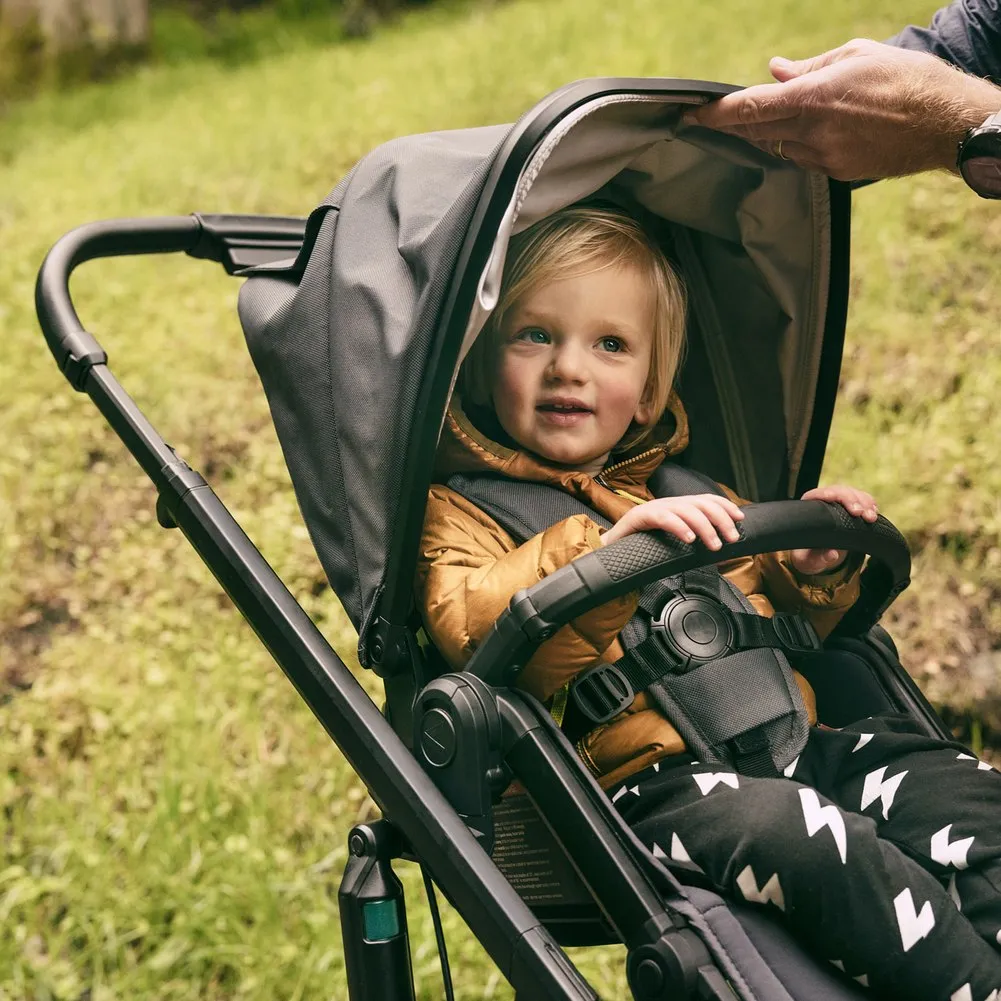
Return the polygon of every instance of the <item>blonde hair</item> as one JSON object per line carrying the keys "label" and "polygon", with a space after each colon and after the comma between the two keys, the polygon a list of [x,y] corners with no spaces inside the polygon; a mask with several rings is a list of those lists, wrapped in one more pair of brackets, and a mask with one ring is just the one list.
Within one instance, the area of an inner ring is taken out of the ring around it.
{"label": "blonde hair", "polygon": [[653,417],[648,425],[625,436],[618,448],[633,447],[650,433],[665,410],[684,351],[686,299],[683,284],[662,251],[631,215],[616,209],[577,204],[554,213],[511,239],[497,305],[460,368],[458,387],[464,400],[478,406],[492,406],[491,394],[502,325],[508,312],[521,297],[540,287],[567,277],[577,277],[626,263],[639,267],[651,284],[655,297],[654,322],[650,370],[643,397]]}

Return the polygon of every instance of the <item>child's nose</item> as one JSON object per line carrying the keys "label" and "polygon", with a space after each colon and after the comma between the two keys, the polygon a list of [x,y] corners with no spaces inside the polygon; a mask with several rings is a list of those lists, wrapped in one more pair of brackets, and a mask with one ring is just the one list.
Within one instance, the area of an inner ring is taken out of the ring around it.
{"label": "child's nose", "polygon": [[580,380],[586,372],[586,360],[583,351],[577,346],[572,343],[565,343],[556,347],[553,353],[549,368],[550,377],[558,380],[567,381]]}

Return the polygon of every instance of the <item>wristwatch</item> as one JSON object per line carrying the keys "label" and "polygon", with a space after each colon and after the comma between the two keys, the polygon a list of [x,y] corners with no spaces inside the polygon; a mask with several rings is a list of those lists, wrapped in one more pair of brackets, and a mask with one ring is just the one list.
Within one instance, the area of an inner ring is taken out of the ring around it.
{"label": "wristwatch", "polygon": [[968,130],[958,146],[957,167],[968,186],[981,197],[1001,200],[1001,111],[985,119],[982,125]]}

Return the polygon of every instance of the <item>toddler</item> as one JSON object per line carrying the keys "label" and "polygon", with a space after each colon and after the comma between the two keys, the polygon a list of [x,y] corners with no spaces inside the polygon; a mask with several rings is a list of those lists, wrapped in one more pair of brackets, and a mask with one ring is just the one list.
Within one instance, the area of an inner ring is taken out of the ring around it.
{"label": "toddler", "polygon": [[[637,531],[660,530],[715,550],[736,538],[743,502],[733,493],[653,498],[646,481],[664,460],[683,451],[688,439],[686,416],[672,387],[684,348],[684,288],[662,251],[632,217],[615,209],[580,204],[556,213],[512,239],[498,306],[464,364],[442,437],[423,533],[417,589],[425,625],[437,648],[456,670],[462,667],[515,592],[588,552]],[[873,717],[842,731],[812,725],[803,751],[775,778],[754,777],[696,761],[675,728],[642,691],[625,711],[579,738],[577,751],[652,853],[701,870],[725,895],[775,908],[806,946],[882,996],[916,1001],[998,1001],[1001,982],[1001,782],[997,773],[956,745],[915,733],[902,716]],[[726,561],[717,566],[763,616],[798,611],[824,636],[858,597],[859,559],[834,550],[798,550]],[[541,646],[520,675],[518,685],[556,709],[573,678],[594,664],[622,656],[619,634],[636,609],[636,595],[625,595],[578,617]],[[605,533],[585,514],[563,519],[520,546],[474,503],[444,485],[454,473],[486,473],[558,486],[613,523]],[[878,508],[868,493],[848,486],[829,486],[802,496],[841,503],[851,514],[875,521]],[[813,693],[800,675],[795,675],[811,725],[817,723]]]}

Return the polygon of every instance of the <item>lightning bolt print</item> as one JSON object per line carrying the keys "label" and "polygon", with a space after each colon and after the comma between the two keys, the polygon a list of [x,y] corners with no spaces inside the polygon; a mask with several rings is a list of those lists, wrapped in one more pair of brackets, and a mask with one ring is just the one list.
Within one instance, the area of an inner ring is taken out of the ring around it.
{"label": "lightning bolt print", "polygon": [[[968,982],[951,995],[949,1001],[973,1001],[972,989]],[[998,1001],[999,992],[996,988],[983,1001]]]}
{"label": "lightning bolt print", "polygon": [[878,799],[881,800],[883,818],[888,819],[889,812],[898,789],[904,777],[908,774],[906,770],[884,781],[883,777],[888,768],[884,766],[866,775],[861,800],[861,812]]}
{"label": "lightning bolt print", "polygon": [[978,770],[993,770],[993,768],[990,764],[975,757],[964,753],[957,754],[957,760],[967,760],[976,761],[977,763]]}
{"label": "lightning bolt print", "polygon": [[693,777],[699,788],[704,797],[719,784],[724,784],[735,790],[739,788],[739,782],[736,773],[704,773],[694,774]]}
{"label": "lightning bolt print", "polygon": [[810,788],[799,789],[802,808],[808,836],[812,838],[818,831],[825,827],[829,828],[836,844],[841,858],[842,864],[846,864],[847,852],[847,838],[844,820],[838,808],[832,805],[821,806],[817,792]]}
{"label": "lightning bolt print", "polygon": [[852,751],[853,754],[865,747],[868,742],[872,740],[874,734],[870,733],[861,733],[855,746]]}
{"label": "lightning bolt print", "polygon": [[947,889],[949,895],[955,905],[957,910],[962,911],[962,904],[960,895],[958,891],[956,880],[956,875],[954,872],[950,878]]}
{"label": "lightning bolt print", "polygon": [[634,795],[638,796],[639,794],[638,786],[629,787],[623,786],[611,797],[611,802],[614,803],[628,792]]}
{"label": "lightning bolt print", "polygon": [[770,902],[784,912],[785,908],[784,896],[778,874],[774,873],[763,886],[759,889],[755,875],[751,866],[747,865],[737,877],[736,883],[747,902],[766,903]]}
{"label": "lightning bolt print", "polygon": [[894,906],[904,952],[908,952],[916,943],[929,935],[935,925],[935,921],[930,902],[925,901],[919,914],[915,909],[911,891],[908,887],[894,898]]}
{"label": "lightning bolt print", "polygon": [[932,860],[944,866],[952,866],[957,869],[964,869],[968,867],[968,852],[975,840],[973,836],[949,842],[949,834],[952,826],[951,822],[931,836],[930,853]]}
{"label": "lightning bolt print", "polygon": [[689,864],[695,869],[700,872],[704,872],[691,858],[687,850],[676,832],[672,836],[670,855],[664,852],[658,843],[652,843],[651,849],[653,855],[657,858],[671,859],[676,862]]}

